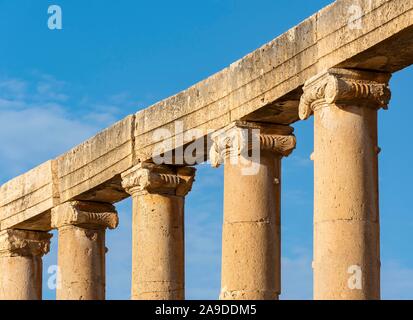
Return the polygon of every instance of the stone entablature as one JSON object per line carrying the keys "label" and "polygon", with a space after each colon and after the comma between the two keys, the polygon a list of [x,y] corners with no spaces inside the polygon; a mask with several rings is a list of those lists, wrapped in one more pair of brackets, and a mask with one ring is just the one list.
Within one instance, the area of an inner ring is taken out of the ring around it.
{"label": "stone entablature", "polygon": [[[0,188],[0,229],[5,230],[11,228],[29,229],[45,231],[50,230],[50,210],[60,202],[57,180],[57,164],[55,160],[50,160],[26,173],[11,180],[4,184]],[[32,223],[31,219],[36,219]]]}
{"label": "stone entablature", "polygon": [[[379,223],[377,110],[387,107],[390,98],[389,81],[391,73],[413,64],[413,3],[402,0],[374,0],[358,4],[363,13],[358,19],[361,26],[357,31],[349,27],[348,10],[354,0],[341,0],[333,3],[289,31],[218,73],[182,92],[122,120],[59,157],[49,161],[0,186],[0,299],[42,299],[42,256],[49,251],[51,235],[45,232],[53,228],[58,229],[59,237],[58,261],[62,284],[57,290],[57,299],[85,299],[96,300],[105,298],[105,233],[107,228],[115,229],[119,222],[114,204],[132,194],[133,238],[132,299],[185,299],[184,201],[194,182],[195,168],[185,167],[189,162],[178,164],[175,157],[168,165],[156,165],[154,136],[159,128],[172,133],[166,140],[174,141],[165,152],[183,149],[191,142],[175,139],[198,128],[204,134],[191,140],[213,140],[213,148],[196,157],[206,160],[209,151],[212,165],[217,168],[226,159],[258,151],[260,159],[251,157],[255,174],[246,174],[242,165],[231,161],[224,166],[224,206],[221,299],[278,299],[281,288],[281,159],[292,152],[297,143],[290,124],[314,115],[314,262],[314,298],[319,299],[380,299],[380,227]],[[360,283],[348,281],[349,271],[360,275]],[[172,131],[181,122],[182,131]]]}
{"label": "stone entablature", "polygon": [[[297,111],[302,87],[307,80],[325,70],[334,67],[364,69],[388,72],[395,72],[413,63],[412,54],[407,48],[411,48],[412,38],[408,32],[413,24],[413,3],[399,0],[359,2],[363,15],[361,19],[363,28],[357,31],[349,28],[348,8],[354,4],[352,0],[342,0],[333,3],[285,33],[218,73],[180,93],[127,117],[56,159],[57,163],[57,173],[50,176],[44,175],[48,185],[54,184],[58,186],[42,205],[19,208],[0,205],[0,218],[1,228],[20,227],[22,223],[29,222],[31,228],[36,228],[46,220],[46,226],[42,226],[40,230],[49,230],[47,213],[53,205],[73,199],[114,203],[128,197],[121,185],[120,174],[138,164],[151,160],[155,143],[152,138],[155,130],[163,128],[173,131],[174,121],[182,121],[184,134],[191,129],[219,130],[238,120],[290,124],[300,119]],[[32,203],[32,194],[20,186],[18,192],[22,203]],[[1,189],[0,199],[8,198]],[[175,144],[174,148],[183,147]],[[174,134],[170,139],[175,140]]]}
{"label": "stone entablature", "polygon": [[[112,181],[117,175],[131,167],[134,163],[133,158],[133,148],[134,140],[132,136],[135,118],[134,115],[130,115],[99,133],[95,136],[57,158],[57,180],[59,184],[60,202],[65,202],[73,199],[83,193],[88,193],[88,195],[81,198],[81,200],[107,202],[113,203],[127,197],[119,185]],[[103,184],[106,186],[94,189],[93,188]]]}

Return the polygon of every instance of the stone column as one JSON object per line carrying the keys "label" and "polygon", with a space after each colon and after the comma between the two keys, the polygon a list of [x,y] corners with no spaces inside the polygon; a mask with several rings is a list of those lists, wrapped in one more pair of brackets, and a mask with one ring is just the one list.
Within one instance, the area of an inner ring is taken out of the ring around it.
{"label": "stone column", "polygon": [[281,291],[281,271],[280,258],[281,254],[280,235],[280,222],[281,160],[283,156],[288,156],[295,147],[295,137],[290,126],[237,122],[212,135],[213,143],[210,155],[211,163],[215,167],[224,162],[224,214],[222,248],[222,278],[220,299],[229,300],[267,300],[278,299]]}
{"label": "stone column", "polygon": [[0,300],[42,300],[42,255],[49,253],[51,234],[44,232],[17,230],[10,229],[0,232]]}
{"label": "stone column", "polygon": [[132,260],[132,299],[147,300],[180,300],[185,298],[184,279],[184,197],[190,190],[194,179],[195,169],[190,167],[176,167],[162,166],[146,163],[142,163],[126,172],[122,176],[123,180],[122,184],[128,193],[132,194],[133,202],[133,234],[132,245],[133,249]]}
{"label": "stone column", "polygon": [[115,229],[118,224],[118,216],[113,205],[105,203],[90,202],[84,201],[71,201],[58,206],[52,209],[52,227],[57,228],[59,233],[58,244],[58,264],[59,268],[58,287],[56,293],[56,300],[105,300],[105,254],[108,250],[105,246],[105,236],[106,228]]}
{"label": "stone column", "polygon": [[305,119],[314,113],[314,152],[313,156],[315,180],[314,191],[314,299],[341,299],[345,300],[380,299],[380,268],[378,182],[378,155],[379,151],[377,135],[377,109],[386,108],[390,97],[388,82],[391,75],[379,73],[334,69],[311,79],[306,83],[300,106],[300,118]]}

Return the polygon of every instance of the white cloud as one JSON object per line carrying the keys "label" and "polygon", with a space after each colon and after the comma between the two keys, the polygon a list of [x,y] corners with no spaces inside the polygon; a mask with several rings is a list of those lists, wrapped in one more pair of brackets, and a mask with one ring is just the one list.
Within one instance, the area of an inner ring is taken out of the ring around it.
{"label": "white cloud", "polygon": [[[121,116],[125,108],[131,107],[129,96],[125,93],[108,96],[103,103],[86,96],[77,103],[75,108],[69,108],[71,97],[65,91],[69,85],[50,76],[39,76],[36,81],[30,82],[12,78],[0,78],[0,142],[2,146],[0,150],[1,180],[13,177],[44,161],[54,157],[86,139]],[[187,289],[188,299],[217,299],[220,287],[222,208],[222,188],[223,178],[222,171],[203,166],[198,166],[197,180],[192,191],[188,197],[186,209]],[[122,226],[108,234],[108,298],[127,299],[130,293],[131,233],[131,213],[130,204],[118,204]],[[289,247],[282,259],[282,292],[281,299],[312,299],[312,287],[311,250]],[[413,299],[413,269],[396,261],[383,262],[382,273],[382,298],[387,299]],[[289,188],[283,195],[286,202],[308,203],[308,195]],[[57,235],[53,240],[52,252],[45,258],[45,271],[48,265],[56,263]],[[292,156],[293,166],[306,167],[312,165],[311,160]]]}
{"label": "white cloud", "polygon": [[64,111],[59,105],[51,105],[43,107],[26,105],[28,106],[19,110],[0,110],[0,142],[2,146],[0,150],[0,165],[7,168],[7,176],[10,178],[19,173],[33,166],[56,156],[95,133],[98,129],[92,124],[68,118]]}
{"label": "white cloud", "polygon": [[[66,92],[70,90],[70,85],[51,76],[35,72],[33,81],[26,81],[14,78],[0,77],[0,143],[2,147],[0,151],[0,165],[3,169],[0,174],[0,181],[2,182],[21,174],[33,167],[66,151],[123,117],[125,110],[118,106],[131,106],[126,93],[117,94],[109,97],[103,103],[98,100],[87,98],[76,100]],[[117,204],[120,215],[120,225],[118,229],[107,233],[107,245],[109,249],[107,265],[107,278],[108,298],[117,299],[128,299],[130,295],[131,253],[131,217],[130,203]],[[47,289],[47,267],[57,263],[57,236],[55,232],[50,253],[44,259],[44,295],[46,299],[54,299],[54,292]]]}
{"label": "white cloud", "polygon": [[70,85],[49,75],[37,74],[33,81],[26,81],[14,78],[0,77],[0,142],[2,146],[0,150],[0,165],[8,170],[3,170],[0,176],[0,180],[4,181],[24,172],[37,165],[66,151],[90,137],[102,129],[119,119],[119,109],[115,104],[108,107],[102,107],[103,104],[93,103],[87,106],[80,106],[72,103],[69,96],[65,91]]}
{"label": "white cloud", "polygon": [[[36,73],[34,81],[25,81],[20,79],[0,77],[0,143],[2,147],[0,151],[0,165],[3,169],[0,174],[1,183],[8,180],[47,160],[55,157],[93,135],[116,120],[115,115],[120,112],[114,104],[109,108],[97,107],[92,103],[79,109],[79,104],[72,104],[69,94],[65,92],[70,85],[51,76]],[[109,234],[107,244],[111,249],[108,254],[108,279],[109,297],[127,299],[129,295],[130,269],[130,250],[125,250],[131,243],[127,229],[130,229],[130,214],[124,214],[119,229]],[[57,264],[57,235],[55,231],[50,252],[44,259],[44,299],[54,299],[55,293],[47,288],[48,266]],[[120,232],[124,235],[114,237],[114,232]]]}
{"label": "white cloud", "polygon": [[24,96],[26,92],[27,86],[25,82],[18,79],[0,79],[0,91],[2,96],[6,98],[22,99]]}

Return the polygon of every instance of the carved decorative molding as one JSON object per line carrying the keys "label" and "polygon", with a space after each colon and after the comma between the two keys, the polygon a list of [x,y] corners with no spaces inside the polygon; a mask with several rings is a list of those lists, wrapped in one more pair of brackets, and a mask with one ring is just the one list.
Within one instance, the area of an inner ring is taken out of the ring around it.
{"label": "carved decorative molding", "polygon": [[180,196],[185,196],[191,189],[194,181],[196,169],[191,167],[175,167],[164,165],[157,165],[150,163],[141,163],[126,172],[122,174],[122,187],[130,194],[145,194],[149,193],[158,194],[166,194]]}
{"label": "carved decorative molding", "polygon": [[391,75],[388,74],[349,70],[345,69],[330,69],[330,70],[307,81],[303,89],[304,93],[301,98],[299,109],[299,113],[300,119],[304,120],[311,116],[316,109],[333,104],[343,108],[350,105],[355,106],[366,107],[378,109],[382,108],[386,109],[390,99],[391,93],[388,85]]}
{"label": "carved decorative molding", "polygon": [[237,157],[252,150],[255,145],[259,145],[260,150],[265,150],[272,151],[283,156],[289,156],[296,147],[296,139],[293,133],[293,128],[289,126],[239,121],[237,121],[221,130],[214,133],[211,137],[213,144],[210,150],[210,162],[213,167],[217,167],[225,161],[225,159],[231,156]]}
{"label": "carved decorative molding", "polygon": [[51,223],[53,228],[59,228],[68,225],[74,225],[92,229],[101,228],[106,228],[113,229],[117,227],[119,222],[117,213],[115,208],[112,204],[85,201],[71,201],[62,204],[52,209],[52,214]]}
{"label": "carved decorative molding", "polygon": [[0,236],[0,257],[9,256],[9,257],[18,256],[42,256],[48,253],[50,249],[50,240],[53,235],[46,232],[31,231],[12,229],[1,231]]}

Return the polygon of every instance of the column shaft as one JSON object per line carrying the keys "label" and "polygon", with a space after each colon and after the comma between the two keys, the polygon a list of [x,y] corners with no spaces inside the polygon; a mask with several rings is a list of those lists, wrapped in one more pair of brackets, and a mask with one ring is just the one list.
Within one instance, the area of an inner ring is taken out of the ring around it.
{"label": "column shaft", "polygon": [[42,300],[42,257],[29,256],[23,257],[18,256],[16,257],[0,257],[0,300]]}
{"label": "column shaft", "polygon": [[133,197],[133,255],[132,278],[132,299],[159,300],[181,300],[185,298],[184,285],[184,201],[183,197],[159,195],[160,194],[147,194]]}
{"label": "column shaft", "polygon": [[16,230],[6,230],[0,234],[0,300],[42,300],[42,256],[49,251],[51,234],[43,232]]}
{"label": "column shaft", "polygon": [[[334,107],[320,109],[315,113],[314,198],[314,299],[380,299],[380,259],[379,236],[378,181],[377,170],[378,163],[377,154],[377,110],[349,106],[344,110]],[[357,270],[361,271],[361,289],[354,289],[351,283],[353,273],[357,278]]]}
{"label": "column shaft", "polygon": [[314,112],[314,199],[314,299],[330,299],[351,300],[380,299],[380,268],[378,179],[377,110],[386,106],[390,97],[387,85],[389,79],[389,75],[346,70],[334,69],[311,80],[306,84],[300,108],[302,119]]}
{"label": "column shaft", "polygon": [[73,201],[62,204],[52,210],[52,226],[58,229],[59,233],[58,252],[58,258],[59,274],[56,295],[57,300],[105,300],[105,254],[107,250],[105,246],[105,238],[106,228],[114,229],[118,224],[118,217],[115,208],[110,204],[81,201]]}
{"label": "column shaft", "polygon": [[261,160],[258,173],[254,175],[243,175],[239,165],[226,164],[224,170],[224,215],[222,253],[222,283],[221,299],[250,299],[259,300],[278,299],[280,292],[281,272],[280,253],[280,172],[281,156],[274,156],[273,152],[266,151],[261,153]]}
{"label": "column shaft", "polygon": [[194,180],[195,169],[188,167],[175,168],[163,165],[156,165],[148,163],[142,163],[122,174],[124,188],[133,196],[133,218],[132,291],[131,298],[138,300],[181,300],[185,298],[184,253],[184,196],[189,192]]}
{"label": "column shaft", "polygon": [[72,225],[59,228],[58,247],[58,262],[60,274],[60,285],[57,289],[56,294],[56,300],[105,300],[105,229],[95,230],[87,229]]}
{"label": "column shaft", "polygon": [[[224,174],[224,215],[222,249],[222,274],[220,299],[231,300],[267,300],[278,299],[281,292],[281,229],[280,225],[281,159],[291,153],[295,146],[295,138],[292,134],[293,128],[286,126],[250,123],[236,123],[213,136],[214,142],[211,154],[213,167],[225,161]],[[256,147],[249,140],[254,134],[257,139]],[[258,150],[259,157],[254,159],[254,148]],[[246,155],[249,151],[251,158]]]}

